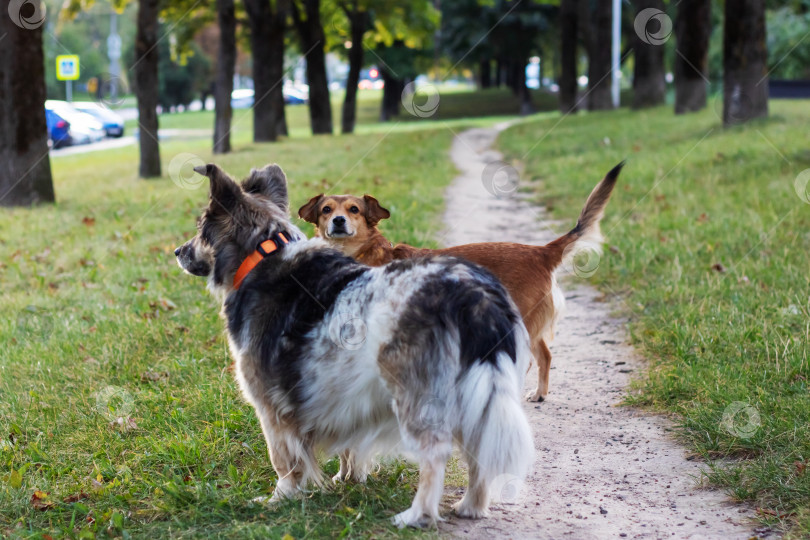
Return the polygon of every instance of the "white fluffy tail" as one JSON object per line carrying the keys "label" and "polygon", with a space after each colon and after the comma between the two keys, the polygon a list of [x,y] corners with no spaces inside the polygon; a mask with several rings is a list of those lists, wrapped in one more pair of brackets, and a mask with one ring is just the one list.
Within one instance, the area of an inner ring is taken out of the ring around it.
{"label": "white fluffy tail", "polygon": [[488,487],[489,496],[503,500],[512,498],[519,490],[532,465],[534,456],[534,445],[531,430],[523,409],[521,396],[524,374],[531,358],[530,354],[522,339],[518,338],[518,359],[516,363],[504,353],[499,353],[498,366],[482,364],[471,369],[462,385],[462,446],[471,471],[471,483],[474,475]]}

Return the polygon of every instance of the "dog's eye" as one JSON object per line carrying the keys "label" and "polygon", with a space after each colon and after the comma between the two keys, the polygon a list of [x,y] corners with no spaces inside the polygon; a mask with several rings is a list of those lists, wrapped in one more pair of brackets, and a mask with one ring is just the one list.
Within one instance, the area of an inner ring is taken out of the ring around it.
{"label": "dog's eye", "polygon": [[327,214],[328,214],[333,210],[329,207],[327,206],[322,209],[322,213],[326,215]]}
{"label": "dog's eye", "polygon": [[359,209],[357,206],[353,206],[350,208],[350,212],[354,214],[358,214],[360,210]]}

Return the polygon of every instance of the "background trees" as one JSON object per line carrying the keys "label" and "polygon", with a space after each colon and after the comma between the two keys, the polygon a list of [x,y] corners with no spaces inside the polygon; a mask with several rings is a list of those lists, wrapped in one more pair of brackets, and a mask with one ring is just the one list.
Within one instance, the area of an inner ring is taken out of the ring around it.
{"label": "background trees", "polygon": [[765,0],[726,0],[723,51],[724,66],[723,73],[723,125],[731,125],[745,122],[751,119],[768,116],[768,84],[765,13]]}
{"label": "background trees", "polygon": [[711,29],[711,3],[705,0],[681,0],[677,7],[677,16],[675,22],[675,29],[677,50],[674,60],[675,104],[675,113],[680,114],[700,110],[706,106],[708,79],[708,57]]}

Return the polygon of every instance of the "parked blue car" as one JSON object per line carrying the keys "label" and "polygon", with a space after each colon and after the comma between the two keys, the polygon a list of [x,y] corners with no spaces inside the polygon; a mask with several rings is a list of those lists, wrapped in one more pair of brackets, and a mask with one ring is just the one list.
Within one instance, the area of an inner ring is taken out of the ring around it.
{"label": "parked blue car", "polygon": [[67,146],[71,144],[70,129],[70,123],[64,119],[51,109],[45,109],[48,135],[52,143],[53,148],[57,148],[63,146]]}
{"label": "parked blue car", "polygon": [[90,115],[103,125],[105,132],[108,137],[122,137],[124,133],[124,122],[123,118],[108,108],[95,102],[74,102],[72,104],[75,109]]}

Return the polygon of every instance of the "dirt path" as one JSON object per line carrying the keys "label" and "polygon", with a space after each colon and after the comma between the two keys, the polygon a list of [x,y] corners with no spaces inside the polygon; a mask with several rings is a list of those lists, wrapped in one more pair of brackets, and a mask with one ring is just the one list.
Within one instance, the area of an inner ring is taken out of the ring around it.
{"label": "dirt path", "polygon": [[[643,368],[643,363],[628,344],[623,322],[611,316],[611,306],[600,300],[601,295],[582,279],[563,279],[567,308],[552,349],[553,359],[548,400],[540,404],[526,402],[525,409],[534,430],[537,454],[534,469],[523,492],[507,502],[493,506],[490,518],[472,522],[452,517],[440,525],[439,534],[469,538],[567,538],[579,540],[610,538],[635,538],[746,539],[757,536],[749,508],[732,504],[722,492],[698,488],[700,464],[687,460],[685,450],[673,440],[669,421],[628,407],[617,407],[632,376]],[[508,240],[541,245],[559,235],[548,227],[555,224],[541,222],[538,209],[516,198],[496,199],[485,188],[481,176],[486,164],[501,157],[491,149],[499,131],[508,126],[503,123],[492,128],[468,130],[456,137],[450,155],[461,173],[447,191],[446,234],[442,240],[446,246],[472,242]],[[446,508],[461,495],[461,491],[445,496]],[[534,368],[527,378],[527,391],[534,388]],[[557,226],[560,232],[573,224],[576,216],[571,216],[571,222]]]}

